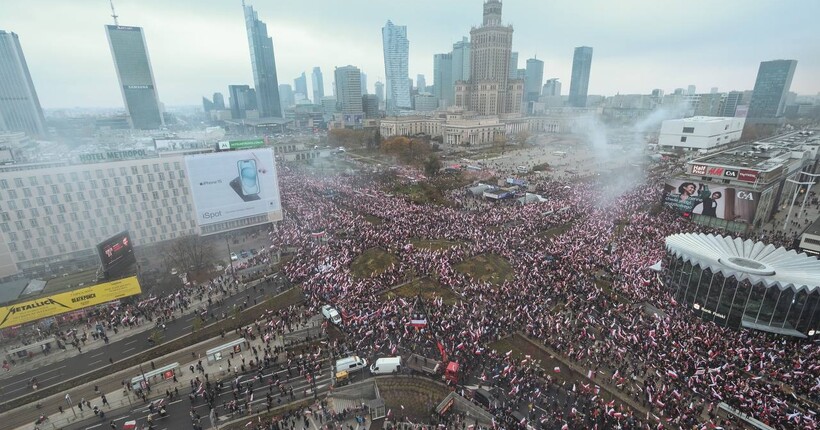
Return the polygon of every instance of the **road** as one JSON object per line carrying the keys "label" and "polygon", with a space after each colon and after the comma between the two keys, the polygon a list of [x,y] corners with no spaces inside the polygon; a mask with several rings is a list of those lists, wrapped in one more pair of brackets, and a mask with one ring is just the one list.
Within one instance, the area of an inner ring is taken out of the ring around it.
{"label": "road", "polygon": [[[190,388],[185,388],[167,405],[167,417],[154,417],[154,429],[159,430],[192,428],[192,412],[200,417],[199,425],[203,428],[211,428],[210,410],[206,402],[200,398],[195,399],[193,403],[189,400]],[[146,425],[149,413],[149,406],[141,401],[129,407],[107,412],[102,420],[90,413],[86,414],[88,418],[63,428],[67,430],[108,430],[112,420],[120,429],[125,421],[136,420],[139,429],[141,425]],[[278,378],[282,384],[293,388],[294,397],[272,395],[272,402],[276,407],[278,398],[284,404],[305,398],[305,390],[311,389],[305,378],[295,372],[289,377],[287,369],[277,365],[262,372],[262,382]],[[240,417],[238,412],[232,415],[226,413],[223,405],[235,399],[230,387],[230,383],[238,379],[230,374],[221,379],[225,386],[219,393],[215,402],[217,418],[220,424]],[[264,409],[269,388],[267,383],[254,382],[251,389],[253,393],[252,406],[256,412]],[[331,370],[328,358],[322,358],[323,367],[316,379],[316,389],[319,396],[329,389]],[[237,377],[244,390],[239,398],[250,398],[250,393],[244,388],[257,377],[257,373],[247,373]],[[279,393],[274,384],[271,393]],[[313,397],[314,393],[310,390],[306,396]]]}
{"label": "road", "polygon": [[[38,385],[42,389],[69,379],[97,369],[103,369],[111,365],[111,361],[115,362],[132,356],[147,349],[151,346],[148,340],[153,330],[147,330],[83,353],[22,373],[10,377],[4,380],[2,393],[0,393],[0,403],[28,394],[31,390],[29,382],[33,377],[37,378]],[[276,294],[281,288],[268,287],[263,282],[255,291],[251,288],[224,299],[221,305],[212,306],[210,310],[215,316],[223,312],[228,313],[235,305],[241,305],[246,299],[251,306],[255,300],[261,301],[268,295]],[[191,309],[192,313],[179,317],[174,321],[167,324],[164,336],[166,342],[191,333],[195,311]]]}

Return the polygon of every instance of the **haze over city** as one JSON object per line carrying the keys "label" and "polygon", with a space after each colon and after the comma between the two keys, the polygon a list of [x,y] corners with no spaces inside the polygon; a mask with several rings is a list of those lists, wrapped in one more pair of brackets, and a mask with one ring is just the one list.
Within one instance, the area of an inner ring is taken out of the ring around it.
{"label": "haze over city", "polygon": [[[820,91],[820,41],[814,20],[820,13],[819,2],[804,0],[785,3],[772,1],[709,1],[665,2],[643,1],[510,1],[504,2],[504,22],[515,26],[514,51],[519,52],[519,68],[533,55],[545,62],[544,79],[558,77],[568,89],[574,46],[594,46],[595,60],[589,86],[589,94],[648,93],[655,87],[669,91],[692,84],[703,92],[714,86],[722,91],[752,89],[759,61],[785,58],[799,61],[790,91],[812,95]],[[360,1],[311,1],[291,3],[248,1],[266,23],[274,43],[279,83],[287,83],[318,65],[326,72],[325,94],[332,94],[332,71],[336,66],[355,65],[368,75],[368,92],[373,92],[373,84],[384,77],[381,28],[388,19],[406,26],[410,43],[409,77],[424,74],[431,85],[434,54],[446,52],[481,21],[480,2],[473,0],[438,1],[428,0],[402,3]],[[230,83],[253,83],[241,1],[199,1],[119,0],[114,3],[122,25],[143,26],[161,100],[167,105],[197,105],[202,95],[225,90]],[[65,2],[60,0],[4,2],[0,28],[18,33],[41,102],[44,108],[75,107],[116,107],[123,106],[103,26],[113,22],[107,0]]]}

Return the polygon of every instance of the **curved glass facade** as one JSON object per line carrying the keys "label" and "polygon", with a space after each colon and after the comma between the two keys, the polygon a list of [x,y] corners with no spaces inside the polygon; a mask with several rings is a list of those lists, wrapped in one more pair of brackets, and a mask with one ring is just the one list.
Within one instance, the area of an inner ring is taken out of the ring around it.
{"label": "curved glass facade", "polygon": [[668,252],[666,259],[666,285],[672,289],[675,299],[691,308],[693,312],[702,318],[720,325],[730,327],[744,327],[793,336],[810,335],[820,330],[820,289],[815,288],[810,294],[806,289],[797,292],[791,288],[781,289],[776,286],[767,287],[764,283],[751,284],[747,279],[739,281],[733,276],[725,277],[720,273],[714,273],[708,268],[702,268]]}

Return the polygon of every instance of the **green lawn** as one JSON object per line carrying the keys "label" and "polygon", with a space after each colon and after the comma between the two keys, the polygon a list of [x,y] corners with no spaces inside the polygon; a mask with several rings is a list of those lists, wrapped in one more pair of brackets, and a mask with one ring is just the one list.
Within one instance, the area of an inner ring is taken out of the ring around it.
{"label": "green lawn", "polygon": [[454,303],[457,297],[451,289],[443,287],[435,281],[426,277],[415,279],[409,283],[393,290],[384,293],[383,296],[390,298],[397,296],[407,298],[415,298],[419,293],[426,300],[433,300],[434,298],[441,297],[444,303],[450,305]]}
{"label": "green lawn", "polygon": [[362,216],[366,219],[365,220],[374,225],[379,225],[383,223],[383,221],[381,218],[371,215],[365,214]]}
{"label": "green lawn", "polygon": [[380,248],[372,248],[367,250],[353,261],[351,265],[351,269],[352,275],[356,278],[364,278],[379,274],[383,272],[390,266],[398,261],[397,257]]}
{"label": "green lawn", "polygon": [[489,282],[496,285],[500,285],[513,278],[513,270],[509,263],[503,258],[494,254],[482,254],[464,261],[455,266],[455,269],[469,276],[478,281]]}

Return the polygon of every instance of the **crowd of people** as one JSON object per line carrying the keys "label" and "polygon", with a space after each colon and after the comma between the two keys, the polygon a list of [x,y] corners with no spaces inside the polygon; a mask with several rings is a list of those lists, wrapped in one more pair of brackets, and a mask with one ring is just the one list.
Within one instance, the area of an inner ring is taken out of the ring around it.
{"label": "crowd of people", "polygon": [[[504,391],[508,408],[496,412],[500,420],[508,419],[522,401],[560,391],[569,412],[560,407],[542,416],[544,429],[557,422],[572,428],[653,428],[660,424],[682,428],[707,425],[734,428],[717,407],[720,403],[777,428],[816,428],[816,407],[820,397],[820,350],[816,342],[777,337],[753,331],[727,329],[698,319],[679,305],[650,266],[664,258],[664,238],[672,233],[702,231],[719,234],[691,223],[670,212],[649,213],[661,198],[660,176],[649,173],[628,192],[617,178],[600,177],[575,184],[535,179],[536,191],[549,197],[547,202],[523,206],[511,203],[478,203],[465,192],[453,192],[451,205],[418,205],[383,192],[369,175],[321,177],[283,166],[279,175],[286,215],[272,239],[276,247],[292,246],[299,251],[284,269],[291,281],[301,283],[315,308],[330,302],[344,314],[345,348],[371,358],[413,349],[437,355],[441,351],[461,363],[464,374],[481,374],[489,385]],[[531,362],[520,362],[488,347],[493,341],[517,331],[563,355],[568,361],[589,370],[590,388],[566,385]],[[425,301],[428,325],[423,331],[408,327],[413,299],[383,295],[387,290],[418,277],[427,277],[440,285],[442,296]],[[513,266],[513,278],[501,284],[480,281],[455,269],[456,264],[482,254],[499,255]],[[350,265],[365,251],[376,246],[397,257],[395,264],[364,277],[353,276]],[[411,244],[414,239],[450,240],[453,246],[434,249]],[[631,403],[605,401],[593,386],[606,386]],[[566,224],[572,227],[556,235],[543,234]],[[445,290],[454,293],[456,300],[444,303]],[[786,237],[769,237],[790,246]],[[658,311],[648,313],[646,304]]]}

